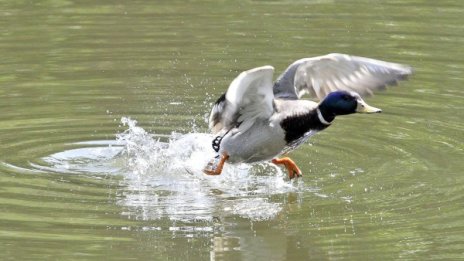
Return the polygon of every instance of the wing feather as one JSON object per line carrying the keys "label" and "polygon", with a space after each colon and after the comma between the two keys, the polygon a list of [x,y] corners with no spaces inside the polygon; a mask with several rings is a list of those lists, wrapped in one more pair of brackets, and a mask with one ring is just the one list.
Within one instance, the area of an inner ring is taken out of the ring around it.
{"label": "wing feather", "polygon": [[242,132],[247,129],[259,118],[269,119],[274,112],[273,103],[274,96],[272,88],[273,84],[272,80],[274,69],[272,66],[263,66],[243,72],[232,81],[224,97],[219,99],[213,107],[210,117],[210,129],[215,133],[224,130],[228,130],[239,125]]}
{"label": "wing feather", "polygon": [[289,66],[286,71],[279,76],[274,86],[274,94],[276,98],[299,99],[303,94],[308,94],[314,98],[321,100],[331,92],[339,90],[354,91],[363,96],[372,95],[374,91],[385,89],[387,85],[396,85],[398,81],[407,79],[408,76],[412,74],[412,69],[410,66],[361,57],[335,53],[317,57],[300,59]]}

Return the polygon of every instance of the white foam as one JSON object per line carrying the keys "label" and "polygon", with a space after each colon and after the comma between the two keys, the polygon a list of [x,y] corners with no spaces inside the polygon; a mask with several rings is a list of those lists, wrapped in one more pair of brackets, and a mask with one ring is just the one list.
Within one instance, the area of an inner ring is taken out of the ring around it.
{"label": "white foam", "polygon": [[129,127],[126,131],[118,135],[118,142],[126,144],[122,154],[126,159],[128,171],[125,175],[124,182],[127,188],[120,203],[130,208],[132,214],[136,213],[136,218],[145,219],[152,219],[167,218],[173,220],[191,221],[196,220],[211,220],[217,216],[234,214],[254,220],[270,219],[276,216],[281,210],[280,204],[271,202],[270,196],[299,190],[302,186],[296,186],[288,181],[285,174],[278,168],[271,164],[263,163],[254,166],[246,164],[236,165],[226,164],[221,175],[217,176],[209,176],[204,174],[202,170],[208,161],[216,155],[211,147],[212,135],[201,133],[193,133],[185,134],[173,133],[167,137],[160,137],[149,133],[137,125],[135,121],[124,117],[121,122]]}

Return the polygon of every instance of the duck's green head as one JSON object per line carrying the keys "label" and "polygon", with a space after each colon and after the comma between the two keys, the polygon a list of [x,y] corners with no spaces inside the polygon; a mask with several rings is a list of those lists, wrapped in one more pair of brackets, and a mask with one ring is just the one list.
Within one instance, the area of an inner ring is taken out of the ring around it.
{"label": "duck's green head", "polygon": [[321,113],[326,117],[333,117],[340,115],[345,115],[355,113],[377,113],[381,112],[381,109],[373,107],[367,104],[360,96],[360,95],[354,92],[342,91],[335,91],[326,96],[319,106]]}

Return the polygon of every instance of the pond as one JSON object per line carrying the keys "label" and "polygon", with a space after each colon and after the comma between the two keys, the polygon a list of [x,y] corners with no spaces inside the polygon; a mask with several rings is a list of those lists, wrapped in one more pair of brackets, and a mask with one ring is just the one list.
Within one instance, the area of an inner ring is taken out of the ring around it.
{"label": "pond", "polygon": [[[464,254],[464,121],[464,51],[464,1],[346,1],[324,0],[302,1],[89,1],[47,0],[43,1],[2,1],[0,39],[2,52],[0,82],[0,252],[1,260],[255,260],[368,259],[459,259]],[[269,163],[228,165],[221,176],[206,176],[200,170],[213,154],[207,120],[211,106],[240,72],[254,67],[271,64],[279,73],[295,60],[334,52],[345,53],[411,65],[416,72],[409,80],[367,99],[368,104],[384,109],[382,114],[339,117],[333,125],[290,154],[303,171],[303,177],[290,182],[283,170]]]}

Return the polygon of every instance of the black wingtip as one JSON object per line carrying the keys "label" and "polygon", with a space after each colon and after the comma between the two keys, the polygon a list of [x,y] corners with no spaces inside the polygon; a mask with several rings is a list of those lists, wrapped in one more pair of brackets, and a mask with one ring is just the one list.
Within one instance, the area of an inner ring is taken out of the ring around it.
{"label": "black wingtip", "polygon": [[215,103],[216,104],[218,104],[224,101],[225,101],[226,97],[226,93],[223,93],[217,100]]}

